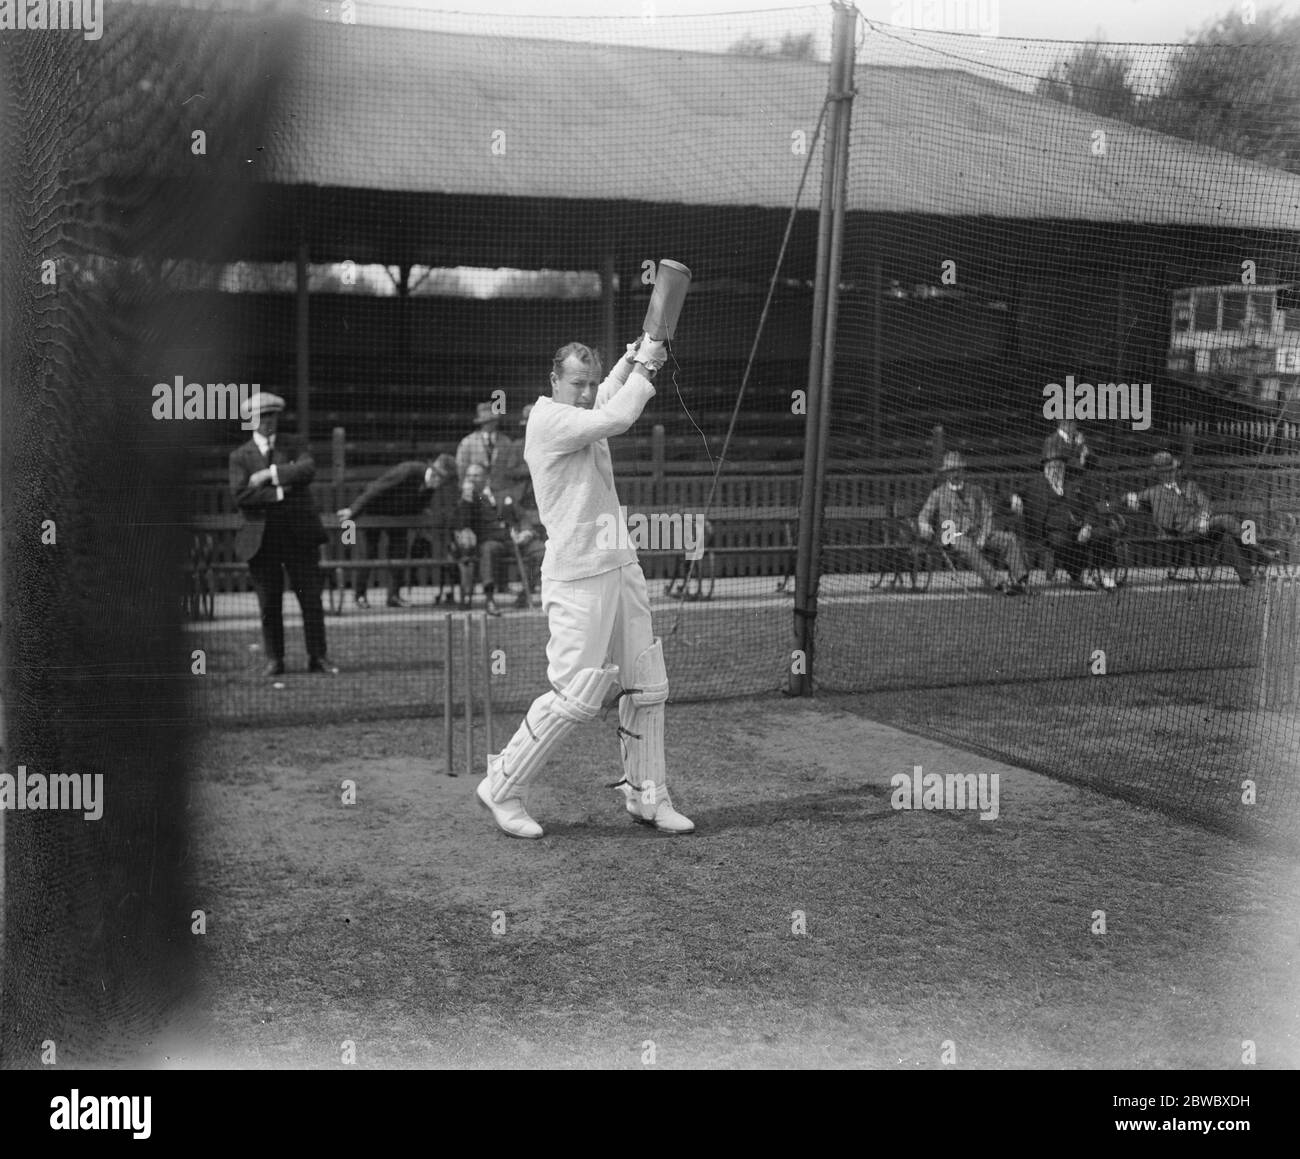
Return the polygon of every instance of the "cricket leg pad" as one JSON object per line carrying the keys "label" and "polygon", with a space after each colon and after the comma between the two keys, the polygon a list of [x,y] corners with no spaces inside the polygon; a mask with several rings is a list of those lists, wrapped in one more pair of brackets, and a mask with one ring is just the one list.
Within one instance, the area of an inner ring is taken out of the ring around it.
{"label": "cricket leg pad", "polygon": [[634,820],[666,832],[687,833],[694,831],[694,824],[674,808],[668,788],[664,751],[664,704],[668,696],[669,686],[662,653],[662,641],[656,638],[651,646],[641,653],[634,663],[631,681],[619,703],[621,741],[624,778],[617,786],[623,791],[627,810]]}
{"label": "cricket leg pad", "polygon": [[520,795],[522,791],[544,766],[556,744],[577,725],[591,721],[599,715],[605,696],[617,685],[618,669],[614,666],[584,669],[578,672],[563,691],[548,692],[533,702],[513,737],[501,753],[489,755],[482,794],[497,804]]}

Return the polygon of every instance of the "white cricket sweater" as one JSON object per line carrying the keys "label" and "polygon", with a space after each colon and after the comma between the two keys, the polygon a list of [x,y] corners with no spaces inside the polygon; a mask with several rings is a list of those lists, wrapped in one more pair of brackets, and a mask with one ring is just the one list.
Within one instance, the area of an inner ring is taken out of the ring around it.
{"label": "white cricket sweater", "polygon": [[632,426],[656,390],[642,374],[632,374],[624,384],[618,365],[599,387],[592,410],[555,402],[550,396],[539,397],[527,421],[524,458],[530,470],[539,517],[548,537],[541,572],[545,578],[564,581],[585,579],[638,561],[632,546],[618,546],[620,527],[626,528],[615,486],[607,437],[621,434]]}

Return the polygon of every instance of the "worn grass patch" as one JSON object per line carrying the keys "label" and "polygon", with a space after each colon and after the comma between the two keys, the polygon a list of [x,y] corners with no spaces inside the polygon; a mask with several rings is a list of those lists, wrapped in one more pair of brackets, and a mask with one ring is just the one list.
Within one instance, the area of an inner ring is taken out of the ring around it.
{"label": "worn grass patch", "polygon": [[[252,1067],[338,1067],[350,1041],[361,1067],[939,1067],[946,1041],[965,1067],[1237,1067],[1245,1038],[1256,1042],[1260,1067],[1298,1063],[1296,864],[1218,834],[871,722],[858,696],[804,703],[772,698],[670,707],[668,749],[680,804],[699,824],[696,836],[672,839],[631,825],[606,783],[619,776],[611,724],[577,731],[535,791],[531,806],[548,835],[535,843],[507,839],[471,801],[475,779],[437,774],[437,728],[427,721],[213,732],[199,755],[192,800],[198,884],[210,924],[202,940],[206,1060]],[[1000,817],[982,822],[973,813],[899,812],[890,807],[890,777],[920,764],[928,771],[999,773]],[[356,804],[341,804],[342,781],[356,782]],[[1095,910],[1106,911],[1106,934],[1091,933]]]}

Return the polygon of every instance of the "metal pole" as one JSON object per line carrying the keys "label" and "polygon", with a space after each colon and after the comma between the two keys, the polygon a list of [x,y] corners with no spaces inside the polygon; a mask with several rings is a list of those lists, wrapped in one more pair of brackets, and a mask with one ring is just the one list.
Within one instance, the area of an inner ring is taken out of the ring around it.
{"label": "metal pole", "polygon": [[310,437],[309,361],[309,340],[308,245],[303,238],[298,244],[295,261],[296,329],[296,402],[298,418],[298,434],[306,442]]}
{"label": "metal pole", "polygon": [[[837,8],[837,18],[842,26],[841,49],[843,57],[841,87],[837,101],[841,108],[837,129],[835,175],[830,258],[827,279],[827,298],[821,391],[818,420],[818,450],[813,490],[814,500],[813,534],[818,545],[822,538],[830,421],[833,394],[840,279],[842,260],[851,123],[855,44],[853,35],[856,17],[853,8]],[[821,577],[820,555],[815,552],[810,577],[810,595],[815,609]]]}
{"label": "metal pole", "polygon": [[[493,735],[492,679],[487,617],[481,618],[481,661],[484,684],[483,696],[486,744],[486,753],[490,756],[494,750]],[[525,574],[525,587],[528,580]]]}
{"label": "metal pole", "polygon": [[818,237],[805,418],[805,438],[795,574],[794,620],[793,624],[795,648],[803,654],[803,673],[790,672],[788,692],[796,697],[812,693],[812,668],[815,637],[812,622],[816,615],[816,597],[813,588],[813,557],[816,550],[814,481],[817,474],[821,388],[836,161],[841,102],[835,98],[843,86],[843,8],[836,6],[828,84],[829,110],[823,148],[823,178],[818,224]]}
{"label": "metal pole", "polygon": [[603,340],[606,348],[604,352],[607,365],[612,367],[622,353],[618,348],[616,317],[616,295],[615,286],[616,268],[614,248],[612,240],[607,240],[602,253],[601,287],[602,305]]}
{"label": "metal pole", "polygon": [[455,653],[453,615],[448,612],[445,617],[444,692],[444,728],[446,767],[447,776],[456,776],[454,761],[453,691],[454,657]]}
{"label": "metal pole", "polygon": [[463,655],[465,667],[465,732],[467,773],[472,776],[474,767],[474,749],[473,728],[474,706],[474,650],[472,634],[472,613],[467,613],[463,620]]}
{"label": "metal pole", "polygon": [[[882,294],[882,266],[877,257],[872,263],[871,295],[872,329],[871,374],[869,403],[870,413],[870,454],[874,459],[881,455],[882,422],[882,341],[884,300]],[[849,137],[846,129],[845,138]]]}

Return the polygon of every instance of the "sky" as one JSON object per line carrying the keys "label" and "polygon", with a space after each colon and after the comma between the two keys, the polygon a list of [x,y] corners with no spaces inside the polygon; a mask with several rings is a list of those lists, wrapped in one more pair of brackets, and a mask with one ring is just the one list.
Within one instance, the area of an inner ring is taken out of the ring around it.
{"label": "sky", "polygon": [[[1241,19],[1247,6],[1240,0],[1092,0],[1085,4],[1059,0],[859,0],[858,9],[869,20],[920,27],[946,9],[949,31],[978,31],[981,23],[1001,36],[1077,40],[1101,38],[1112,42],[1177,43],[1215,18],[1230,14]],[[755,33],[769,33],[783,22],[772,10],[790,10],[788,22],[793,30],[826,23],[829,4],[799,4],[786,0],[450,0],[439,5],[428,0],[384,0],[396,23],[405,23],[398,10],[407,10],[421,26],[463,31],[509,33],[503,23],[540,17],[575,17],[574,35],[595,40],[598,26],[608,26],[615,40],[618,26],[630,19],[640,25],[638,40],[651,41],[658,25],[668,36],[675,18],[711,16],[720,51],[752,25]],[[1300,12],[1300,0],[1256,4],[1258,10],[1274,8],[1288,15]],[[493,25],[485,19],[492,14],[508,19]]]}

